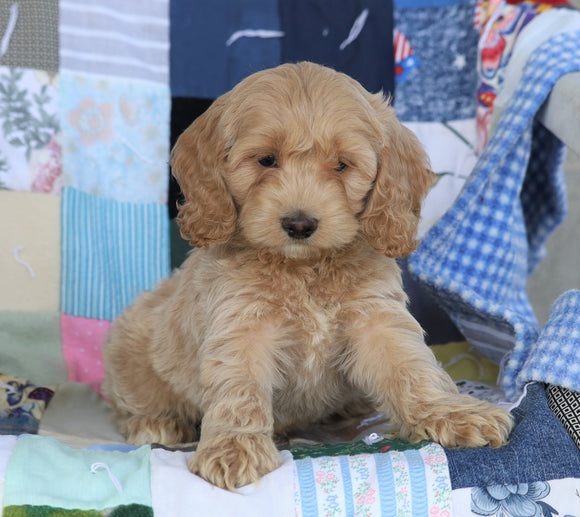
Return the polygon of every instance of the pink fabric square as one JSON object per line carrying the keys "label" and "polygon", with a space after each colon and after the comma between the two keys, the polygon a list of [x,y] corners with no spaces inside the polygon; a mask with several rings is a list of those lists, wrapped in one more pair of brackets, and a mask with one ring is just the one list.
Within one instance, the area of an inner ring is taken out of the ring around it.
{"label": "pink fabric square", "polygon": [[104,320],[90,319],[82,317],[71,316],[63,314],[61,318],[61,328],[63,343],[63,353],[68,369],[68,381],[87,384],[100,394],[101,385],[104,378],[105,371],[102,356],[102,346],[107,332],[111,326],[111,322]]}

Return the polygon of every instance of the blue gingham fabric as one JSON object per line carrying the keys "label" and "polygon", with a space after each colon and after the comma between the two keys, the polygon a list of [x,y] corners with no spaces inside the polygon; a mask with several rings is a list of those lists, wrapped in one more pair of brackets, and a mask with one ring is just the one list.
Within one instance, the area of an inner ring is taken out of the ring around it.
{"label": "blue gingham fabric", "polygon": [[542,330],[537,342],[532,348],[526,361],[518,375],[518,381],[536,380],[571,389],[578,392],[578,381],[580,374],[580,290],[571,290],[561,295],[552,306],[549,320]]}
{"label": "blue gingham fabric", "polygon": [[[492,137],[455,203],[425,237],[423,242],[409,261],[410,273],[431,290],[468,340],[485,356],[505,366],[503,382],[507,397],[515,398],[532,372],[535,379],[560,384],[566,382],[570,388],[580,391],[580,372],[574,374],[558,370],[549,350],[557,351],[558,345],[546,350],[549,339],[538,339],[540,330],[527,295],[526,280],[544,255],[543,243],[566,215],[565,185],[562,169],[565,152],[563,144],[539,124],[534,122],[534,118],[557,80],[564,74],[580,70],[580,31],[558,34],[538,47],[527,63],[519,86],[505,110]],[[556,343],[580,349],[580,338],[564,330]],[[547,329],[559,324],[570,326],[575,317],[552,320]],[[539,347],[544,347],[548,358],[532,365],[533,359],[540,355]],[[564,312],[574,311],[576,319],[580,319],[580,309],[577,305]]]}

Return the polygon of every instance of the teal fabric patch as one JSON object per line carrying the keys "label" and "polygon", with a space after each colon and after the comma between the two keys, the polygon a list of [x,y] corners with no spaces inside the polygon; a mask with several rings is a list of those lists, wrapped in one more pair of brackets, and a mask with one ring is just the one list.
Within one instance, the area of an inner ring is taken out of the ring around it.
{"label": "teal fabric patch", "polygon": [[111,321],[143,291],[153,289],[161,279],[169,275],[170,267],[169,223],[166,205],[155,203],[123,203],[102,197],[90,195],[72,188],[64,188],[62,196],[62,249],[61,308],[63,313],[73,316]]}
{"label": "teal fabric patch", "polygon": [[17,442],[7,468],[4,498],[4,506],[48,506],[65,509],[100,510],[134,504],[152,507],[150,483],[150,446],[144,446],[127,453],[122,452],[71,448],[50,437],[32,436],[23,436]]}

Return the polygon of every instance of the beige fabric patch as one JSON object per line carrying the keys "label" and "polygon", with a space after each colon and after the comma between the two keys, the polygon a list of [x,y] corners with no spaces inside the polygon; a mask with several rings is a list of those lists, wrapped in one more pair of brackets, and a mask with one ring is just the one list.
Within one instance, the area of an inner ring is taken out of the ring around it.
{"label": "beige fabric patch", "polygon": [[60,211],[61,197],[55,195],[24,192],[0,191],[0,206],[2,221],[0,228],[0,311],[59,311],[60,271]]}

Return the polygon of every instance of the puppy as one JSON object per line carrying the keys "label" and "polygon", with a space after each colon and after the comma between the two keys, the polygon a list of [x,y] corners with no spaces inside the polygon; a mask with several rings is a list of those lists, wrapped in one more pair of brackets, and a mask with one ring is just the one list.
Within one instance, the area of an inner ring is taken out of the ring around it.
{"label": "puppy", "polygon": [[198,448],[188,468],[218,487],[233,489],[254,482],[280,465],[272,435],[305,426],[349,407],[367,408],[369,404],[386,413],[400,429],[400,436],[412,441],[430,439],[449,447],[501,446],[507,439],[513,423],[508,412],[459,393],[450,377],[442,370],[424,341],[421,327],[408,312],[396,258],[413,252],[422,200],[434,181],[426,156],[415,136],[401,125],[382,94],[371,94],[347,75],[310,63],[288,64],[252,75],[219,99],[178,138],[170,164],[186,198],[179,207],[181,234],[197,247],[174,275],[136,301],[115,322],[104,349],[107,372],[104,388],[129,443],[177,444],[197,440],[196,429],[202,422]]}

